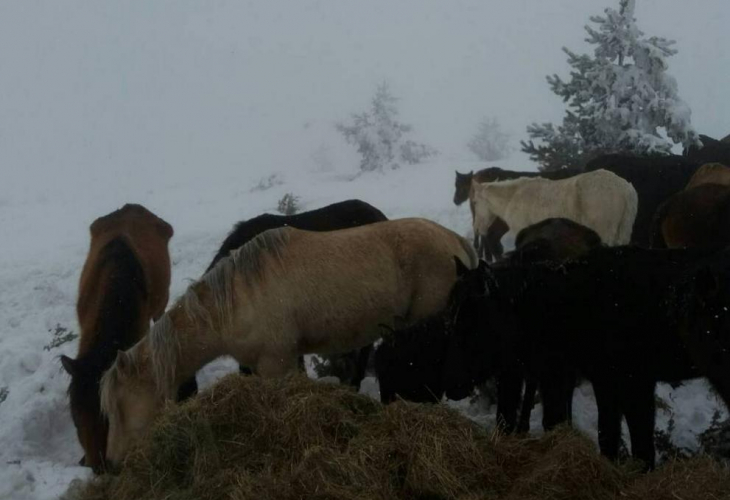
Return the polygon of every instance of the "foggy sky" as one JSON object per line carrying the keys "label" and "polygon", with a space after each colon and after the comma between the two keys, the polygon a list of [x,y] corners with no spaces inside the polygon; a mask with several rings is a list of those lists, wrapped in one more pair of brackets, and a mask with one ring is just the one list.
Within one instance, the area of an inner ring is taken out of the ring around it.
{"label": "foggy sky", "polygon": [[[22,197],[42,188],[75,187],[81,178],[95,176],[119,183],[174,177],[191,181],[206,175],[306,168],[314,149],[326,147],[335,162],[352,161],[352,152],[333,130],[333,123],[365,108],[378,82],[387,81],[400,100],[402,119],[415,125],[414,138],[434,146],[455,163],[471,158],[464,145],[482,116],[497,117],[515,141],[526,137],[525,128],[531,121],[558,121],[565,105],[549,91],[544,75],[555,73],[566,76],[569,70],[561,46],[583,52],[587,18],[619,3],[615,0],[439,0],[217,1],[157,0],[148,2],[3,0],[0,9],[0,195]],[[648,34],[675,39],[680,53],[669,60],[671,74],[678,79],[680,94],[693,110],[692,121],[698,132],[717,137],[730,133],[730,42],[727,37],[730,1],[637,0],[638,25]],[[535,168],[519,154],[520,168]]]}

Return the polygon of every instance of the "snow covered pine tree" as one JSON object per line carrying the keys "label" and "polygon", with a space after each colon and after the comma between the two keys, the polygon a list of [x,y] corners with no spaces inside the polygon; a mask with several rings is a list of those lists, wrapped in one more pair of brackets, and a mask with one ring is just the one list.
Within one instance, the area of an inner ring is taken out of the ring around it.
{"label": "snow covered pine tree", "polygon": [[399,160],[411,164],[420,163],[421,160],[436,154],[436,150],[426,145],[409,140],[404,140],[404,135],[412,131],[412,126],[398,121],[397,98],[392,95],[387,84],[382,82],[378,87],[372,100],[370,112],[352,115],[352,124],[348,125],[338,123],[335,128],[343,134],[347,142],[356,145],[361,156],[360,169],[364,171],[382,171],[386,166],[394,169],[399,167]]}
{"label": "snow covered pine tree", "polygon": [[[659,133],[660,127],[671,141],[688,146],[700,142],[690,123],[691,112],[688,105],[679,98],[676,80],[668,74],[666,58],[675,54],[674,41],[656,37],[646,38],[636,25],[635,13],[635,0],[620,0],[619,10],[607,8],[604,15],[589,18],[598,28],[586,27],[588,34],[587,42],[595,46],[593,57],[577,54],[563,47],[573,70],[567,83],[556,75],[546,77],[553,92],[563,98],[569,108],[562,124],[557,127],[550,123],[529,125],[527,130],[530,137],[528,142],[521,141],[522,150],[530,155],[531,159],[541,164],[541,170],[552,170],[568,167],[582,167],[588,155],[612,152],[629,152],[637,154],[668,154],[673,144]],[[535,145],[534,140],[539,140],[541,144]]]}

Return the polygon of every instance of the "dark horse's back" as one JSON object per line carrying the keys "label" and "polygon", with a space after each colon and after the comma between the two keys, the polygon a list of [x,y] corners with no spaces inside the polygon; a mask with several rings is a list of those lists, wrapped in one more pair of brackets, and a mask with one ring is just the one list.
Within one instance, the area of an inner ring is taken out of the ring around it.
{"label": "dark horse's back", "polygon": [[603,169],[610,171],[631,183],[637,191],[638,199],[638,209],[632,233],[631,243],[648,248],[651,242],[652,223],[655,214],[660,205],[671,196],[679,191],[683,190],[700,165],[695,161],[682,156],[673,155],[663,156],[645,157],[617,154],[601,155],[587,163],[585,170],[587,172]]}
{"label": "dark horse's back", "polygon": [[361,200],[354,199],[336,203],[314,210],[292,215],[278,215],[266,213],[245,221],[238,222],[226,238],[206,271],[212,269],[218,261],[227,256],[232,251],[242,246],[259,234],[267,230],[286,226],[290,226],[297,229],[313,231],[329,231],[349,228],[388,220],[386,216],[377,208]]}

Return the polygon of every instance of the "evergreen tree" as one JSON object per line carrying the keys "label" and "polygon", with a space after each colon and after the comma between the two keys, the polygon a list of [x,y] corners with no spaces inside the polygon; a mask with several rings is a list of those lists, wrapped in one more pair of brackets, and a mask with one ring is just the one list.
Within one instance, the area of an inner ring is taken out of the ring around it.
{"label": "evergreen tree", "polygon": [[[675,143],[681,143],[686,147],[699,142],[690,122],[691,109],[679,98],[676,80],[668,74],[666,58],[676,54],[673,41],[657,37],[646,38],[638,28],[634,17],[635,0],[620,0],[619,10],[605,9],[605,16],[596,16],[589,18],[597,27],[585,26],[588,34],[587,42],[595,46],[593,57],[577,54],[563,47],[571,67],[570,80],[566,82],[556,75],[546,77],[551,89],[567,103],[569,109],[560,127],[549,124],[533,124],[528,127],[529,142],[521,142],[523,151],[527,153],[545,169],[582,166],[587,156],[607,152],[629,152],[637,154],[669,154],[673,143],[660,136],[659,128]],[[536,146],[533,140],[538,140],[543,143]]]}
{"label": "evergreen tree", "polygon": [[371,111],[352,115],[352,122],[348,125],[340,123],[336,125],[337,130],[343,134],[348,143],[354,144],[362,157],[360,167],[361,171],[382,171],[386,166],[394,169],[399,167],[399,161],[404,161],[411,164],[418,163],[423,159],[436,154],[436,150],[428,146],[409,140],[404,140],[404,135],[412,130],[411,126],[400,122],[398,118],[399,112],[396,105],[398,99],[392,95],[386,83],[382,83],[378,87],[371,103]]}
{"label": "evergreen tree", "polygon": [[477,131],[472,137],[467,144],[470,151],[482,161],[493,161],[500,160],[506,157],[509,152],[508,135],[501,130],[499,123],[495,118],[490,119],[483,119],[479,125]]}

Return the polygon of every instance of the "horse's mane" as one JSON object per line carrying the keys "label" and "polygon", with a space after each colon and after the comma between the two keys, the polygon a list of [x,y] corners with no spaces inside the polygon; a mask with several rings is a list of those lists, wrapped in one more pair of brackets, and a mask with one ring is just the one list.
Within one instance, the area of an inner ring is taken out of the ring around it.
{"label": "horse's mane", "polygon": [[[291,228],[282,227],[263,232],[227,257],[222,259],[196,283],[190,286],[186,292],[177,300],[171,310],[183,310],[192,329],[198,330],[201,324],[208,331],[219,329],[232,319],[235,290],[235,278],[238,274],[250,284],[262,278],[265,266],[263,260],[265,255],[274,256],[277,260],[281,258],[283,249],[289,241]],[[177,364],[180,347],[179,337],[181,327],[174,324],[169,311],[156,323],[148,334],[149,360],[158,395],[167,398],[174,398],[175,368]],[[117,410],[111,386],[116,385],[119,379],[119,372],[116,362],[106,373],[102,379],[100,394],[103,412],[109,416]],[[141,350],[133,347],[125,353],[128,362],[135,369],[139,369]]]}

